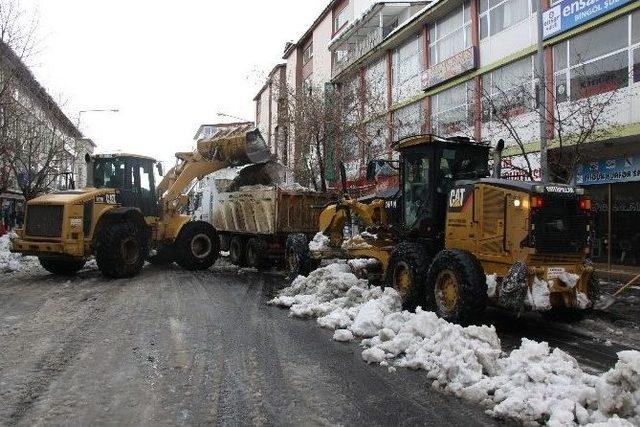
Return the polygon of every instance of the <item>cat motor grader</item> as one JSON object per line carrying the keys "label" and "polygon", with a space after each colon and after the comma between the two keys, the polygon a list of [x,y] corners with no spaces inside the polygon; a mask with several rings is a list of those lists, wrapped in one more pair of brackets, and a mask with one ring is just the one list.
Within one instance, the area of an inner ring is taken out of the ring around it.
{"label": "cat motor grader", "polygon": [[[366,267],[365,277],[396,288],[408,309],[420,305],[448,320],[464,324],[476,321],[489,303],[518,312],[525,310],[547,311],[568,318],[580,317],[596,301],[598,285],[588,260],[591,221],[590,200],[584,196],[584,190],[573,186],[490,178],[489,163],[490,148],[488,144],[476,143],[466,138],[443,138],[432,135],[417,135],[398,141],[394,147],[399,153],[399,161],[380,160],[369,163],[368,178],[372,180],[379,165],[390,165],[398,170],[400,189],[394,197],[363,202],[347,197],[338,203],[327,206],[320,215],[319,230],[322,235],[313,240],[325,241],[325,245],[311,244],[311,252],[299,236],[290,241],[287,248],[287,261],[293,274],[303,274],[318,265],[321,259],[349,258],[369,258],[377,261],[351,264]],[[367,231],[346,240],[345,231],[354,224]],[[495,151],[493,176],[500,176],[500,145]]]}
{"label": "cat motor grader", "polygon": [[116,278],[129,277],[139,273],[146,259],[155,264],[176,262],[185,269],[196,270],[209,268],[219,256],[219,240],[216,230],[207,222],[192,220],[191,216],[180,214],[190,199],[183,192],[194,182],[213,172],[229,166],[265,162],[270,159],[270,153],[260,133],[245,126],[239,126],[197,142],[197,148],[192,152],[176,153],[177,163],[155,187],[154,166],[162,176],[162,166],[152,158],[140,155],[118,154],[87,156],[88,186],[84,189],[60,191],[38,197],[27,203],[24,226],[11,241],[11,251],[38,257],[42,266],[54,274],[70,275],[80,271],[91,256],[95,256],[98,267],[105,276]]}

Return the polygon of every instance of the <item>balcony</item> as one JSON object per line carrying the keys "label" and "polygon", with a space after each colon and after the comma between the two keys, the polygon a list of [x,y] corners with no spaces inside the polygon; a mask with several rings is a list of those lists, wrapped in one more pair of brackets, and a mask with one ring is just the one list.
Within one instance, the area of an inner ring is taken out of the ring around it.
{"label": "balcony", "polygon": [[359,17],[349,24],[333,38],[329,45],[329,49],[332,53],[333,60],[332,67],[332,78],[336,77],[369,52],[374,49],[386,39],[397,28],[405,24],[410,19],[432,1],[416,1],[414,2],[376,2]]}

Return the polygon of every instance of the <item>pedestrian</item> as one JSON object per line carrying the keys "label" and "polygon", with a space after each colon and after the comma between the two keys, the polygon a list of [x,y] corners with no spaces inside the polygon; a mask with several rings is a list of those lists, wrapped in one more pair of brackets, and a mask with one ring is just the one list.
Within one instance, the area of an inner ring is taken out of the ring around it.
{"label": "pedestrian", "polygon": [[24,213],[22,207],[21,207],[17,210],[16,215],[16,224],[18,228],[22,228],[24,220]]}

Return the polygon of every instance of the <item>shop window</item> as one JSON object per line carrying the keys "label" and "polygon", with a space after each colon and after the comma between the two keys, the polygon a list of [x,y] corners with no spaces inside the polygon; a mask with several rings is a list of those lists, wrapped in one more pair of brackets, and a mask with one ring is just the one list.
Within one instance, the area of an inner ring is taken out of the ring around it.
{"label": "shop window", "polygon": [[429,61],[429,65],[432,66],[449,58],[471,46],[472,42],[471,37],[471,27],[470,6],[470,2],[465,2],[462,7],[451,13],[444,18],[434,23],[430,30]]}
{"label": "shop window", "polygon": [[636,83],[640,82],[640,48],[638,48],[634,50],[633,57],[634,62],[633,67],[633,81]]}
{"label": "shop window", "polygon": [[572,66],[583,63],[610,53],[624,48],[628,46],[628,29],[627,18],[624,17],[597,28],[596,29],[571,39],[569,43],[569,59]]}
{"label": "shop window", "polygon": [[474,98],[472,88],[472,83],[464,83],[441,92],[432,97],[432,124],[434,133],[444,135],[454,135],[464,133],[471,126],[473,126],[475,109]]}
{"label": "shop window", "polygon": [[483,39],[489,36],[493,36],[510,27],[522,21],[532,14],[533,9],[532,4],[533,0],[480,0],[480,38]]}
{"label": "shop window", "polygon": [[533,67],[532,56],[505,66],[497,70],[483,76],[483,111],[482,118],[483,122],[487,122],[493,119],[495,114],[498,114],[502,117],[514,117],[523,114],[531,107],[535,107],[534,102],[534,87],[535,81],[533,71]]}
{"label": "shop window", "polygon": [[617,54],[588,63],[572,69],[571,74],[571,99],[576,100],[616,90],[628,86],[628,53],[625,51]]}
{"label": "shop window", "polygon": [[[556,92],[558,101],[575,100],[617,90],[628,86],[630,81],[640,81],[640,70],[634,65],[640,62],[640,55],[633,50],[630,54],[629,34],[632,23],[632,16],[625,16],[554,46],[553,51]],[[631,57],[633,62],[629,63]]]}
{"label": "shop window", "polygon": [[416,35],[403,45],[395,49],[393,55],[393,101],[397,102],[419,93],[420,89],[420,73],[422,69],[422,62],[421,35]]}

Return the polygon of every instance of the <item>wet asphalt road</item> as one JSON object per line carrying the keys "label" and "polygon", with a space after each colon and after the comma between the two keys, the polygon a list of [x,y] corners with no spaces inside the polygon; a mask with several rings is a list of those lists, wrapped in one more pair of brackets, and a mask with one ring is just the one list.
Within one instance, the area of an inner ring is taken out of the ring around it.
{"label": "wet asphalt road", "polygon": [[42,271],[0,275],[0,425],[132,425],[461,425],[493,425],[501,423],[485,415],[482,409],[431,389],[425,373],[398,369],[394,374],[379,366],[369,366],[361,360],[361,350],[355,343],[345,344],[332,341],[330,332],[318,328],[315,322],[288,318],[286,311],[264,304],[283,283],[281,278],[249,272],[241,274],[221,261],[211,271],[191,273],[176,268],[145,267],[141,275],[131,280],[107,281],[94,269],[85,270],[71,280],[51,276]]}

